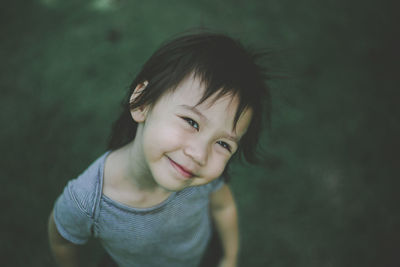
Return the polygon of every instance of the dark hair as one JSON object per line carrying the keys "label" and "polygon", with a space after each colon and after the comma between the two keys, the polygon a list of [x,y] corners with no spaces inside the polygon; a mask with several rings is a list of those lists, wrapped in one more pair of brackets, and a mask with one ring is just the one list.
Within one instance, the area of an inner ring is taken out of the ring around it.
{"label": "dark hair", "polygon": [[[152,105],[166,92],[174,89],[186,78],[192,74],[206,87],[205,92],[199,104],[215,94],[219,97],[225,95],[230,94],[239,98],[239,103],[234,120],[234,127],[245,108],[251,108],[253,112],[252,119],[246,134],[241,138],[238,154],[242,154],[247,161],[251,163],[257,162],[256,149],[262,126],[263,116],[269,121],[270,107],[270,101],[269,90],[265,83],[268,77],[265,71],[257,62],[264,54],[254,52],[243,47],[240,42],[222,34],[212,33],[203,31],[185,34],[165,43],[150,57],[134,80],[122,105],[123,110],[121,115],[114,123],[108,146],[108,149],[113,150],[123,146],[133,140],[136,133],[137,125],[131,117],[130,110],[146,105]],[[148,80],[148,85],[131,104],[130,97],[137,85]]]}

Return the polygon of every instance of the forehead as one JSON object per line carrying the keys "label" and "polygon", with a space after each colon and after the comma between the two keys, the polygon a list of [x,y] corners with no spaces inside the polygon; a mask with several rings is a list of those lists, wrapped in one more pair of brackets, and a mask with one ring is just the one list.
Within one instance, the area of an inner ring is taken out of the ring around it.
{"label": "forehead", "polygon": [[227,104],[228,101],[232,108],[236,108],[239,101],[239,99],[232,94],[228,93],[224,95],[219,95],[221,90],[216,90],[216,92],[206,99],[204,99],[206,92],[205,83],[199,78],[195,78],[193,74],[183,80],[173,89],[166,92],[162,98],[166,99],[170,101],[185,101],[187,105],[206,108],[210,108],[215,105]]}

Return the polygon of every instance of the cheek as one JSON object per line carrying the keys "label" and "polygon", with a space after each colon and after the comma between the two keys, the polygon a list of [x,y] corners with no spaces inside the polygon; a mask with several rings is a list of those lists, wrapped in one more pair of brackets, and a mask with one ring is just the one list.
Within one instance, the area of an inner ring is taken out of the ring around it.
{"label": "cheek", "polygon": [[207,166],[206,170],[202,175],[201,179],[197,179],[195,184],[193,185],[202,185],[213,181],[221,176],[226,166],[227,162],[226,160],[213,158],[212,160]]}
{"label": "cheek", "polygon": [[143,143],[144,141],[144,146],[145,150],[152,151],[158,151],[162,153],[179,148],[182,143],[185,139],[184,133],[177,127],[172,124],[159,124],[157,125],[150,125],[145,129],[144,138]]}
{"label": "cheek", "polygon": [[220,177],[222,174],[228,162],[228,159],[219,155],[218,156],[210,158],[209,163],[207,169],[207,174],[206,174],[210,179],[214,179]]}

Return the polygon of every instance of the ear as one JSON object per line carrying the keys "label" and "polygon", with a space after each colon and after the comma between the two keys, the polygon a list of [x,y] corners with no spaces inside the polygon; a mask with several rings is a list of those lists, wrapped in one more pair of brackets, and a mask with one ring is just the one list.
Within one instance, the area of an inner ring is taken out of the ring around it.
{"label": "ear", "polygon": [[[145,106],[141,106],[130,111],[132,117],[134,121],[138,123],[143,122],[145,121],[147,113],[148,108]],[[134,102],[135,100],[142,92],[147,86],[148,85],[148,81],[144,81],[144,82],[137,85],[132,94],[130,98],[130,103]]]}

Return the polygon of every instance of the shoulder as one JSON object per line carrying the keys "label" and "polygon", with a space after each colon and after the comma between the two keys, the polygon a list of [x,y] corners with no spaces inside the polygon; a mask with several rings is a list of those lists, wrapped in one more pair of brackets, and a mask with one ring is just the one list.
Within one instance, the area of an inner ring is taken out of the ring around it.
{"label": "shoulder", "polygon": [[214,180],[209,183],[203,185],[191,187],[190,190],[192,190],[202,195],[208,196],[213,193],[217,191],[225,184],[224,181],[223,177],[220,177]]}
{"label": "shoulder", "polygon": [[82,244],[86,242],[91,235],[92,227],[95,217],[96,206],[100,198],[101,190],[103,167],[106,153],[95,161],[81,174],[76,178],[68,182],[64,189],[64,191],[57,199],[54,206],[54,222],[60,234],[69,241],[75,244]]}
{"label": "shoulder", "polygon": [[64,190],[64,195],[68,194],[69,196],[75,203],[78,206],[86,213],[92,213],[96,202],[96,199],[100,197],[102,185],[102,180],[104,165],[105,160],[108,153],[106,153],[97,159],[85,170],[76,178],[68,182],[68,183]]}
{"label": "shoulder", "polygon": [[212,193],[219,190],[224,184],[225,184],[224,179],[222,176],[205,185],[208,190],[209,190],[211,194]]}

